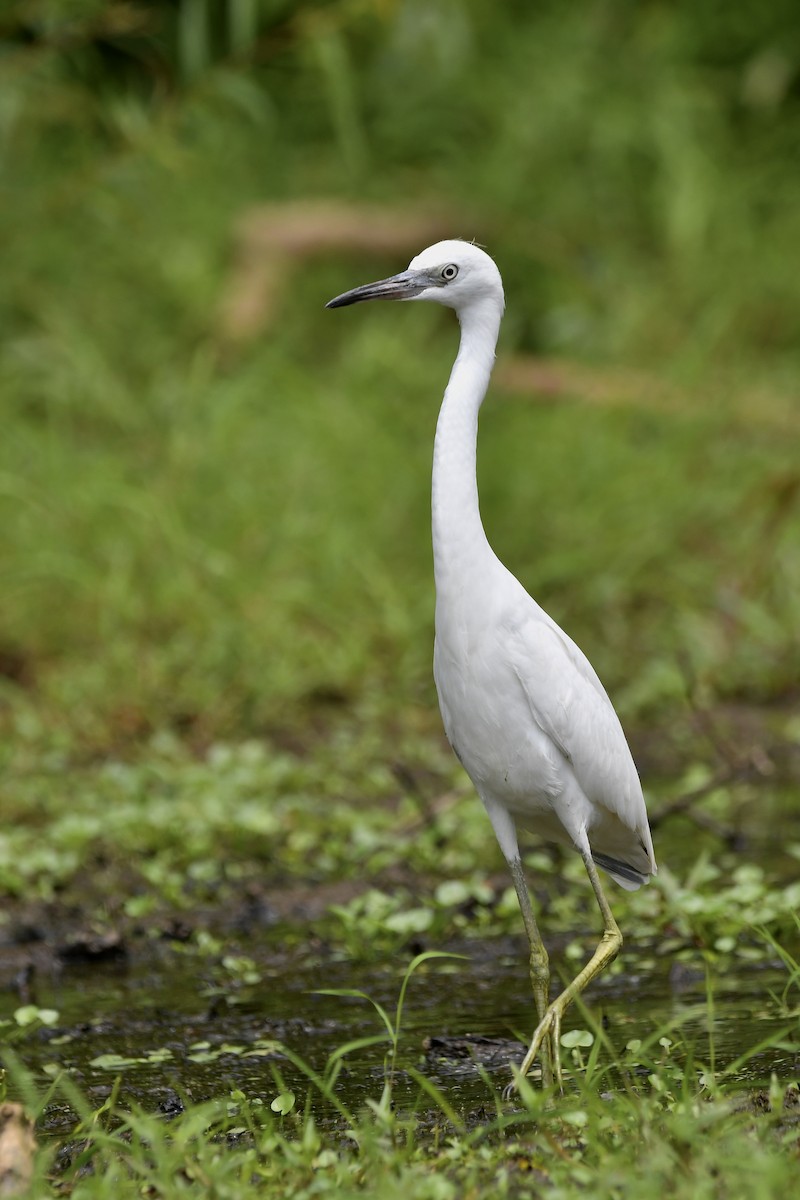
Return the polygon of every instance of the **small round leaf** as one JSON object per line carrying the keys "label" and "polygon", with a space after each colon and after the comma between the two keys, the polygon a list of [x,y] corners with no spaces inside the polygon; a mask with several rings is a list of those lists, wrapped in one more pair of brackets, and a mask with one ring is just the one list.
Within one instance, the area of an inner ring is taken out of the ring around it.
{"label": "small round leaf", "polygon": [[295,1097],[294,1092],[289,1091],[278,1094],[272,1101],[270,1106],[272,1110],[282,1116],[284,1116],[291,1112],[295,1104]]}

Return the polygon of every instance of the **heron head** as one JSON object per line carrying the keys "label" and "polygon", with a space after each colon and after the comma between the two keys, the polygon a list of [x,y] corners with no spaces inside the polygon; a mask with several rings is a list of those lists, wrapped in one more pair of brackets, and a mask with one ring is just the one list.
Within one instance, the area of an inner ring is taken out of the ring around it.
{"label": "heron head", "polygon": [[358,287],[331,300],[325,307],[334,308],[374,299],[417,300],[430,300],[452,308],[459,312],[478,304],[495,303],[502,314],[504,299],[501,277],[493,259],[477,246],[460,240],[445,240],[428,247],[413,259],[406,270],[392,277]]}

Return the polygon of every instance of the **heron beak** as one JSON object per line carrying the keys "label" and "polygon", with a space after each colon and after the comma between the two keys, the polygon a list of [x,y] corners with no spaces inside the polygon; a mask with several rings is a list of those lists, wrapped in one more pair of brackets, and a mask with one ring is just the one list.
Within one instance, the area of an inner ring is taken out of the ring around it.
{"label": "heron beak", "polygon": [[399,300],[413,299],[431,285],[431,281],[423,272],[407,270],[389,278],[361,286],[336,297],[326,304],[326,308],[336,308],[374,299]]}

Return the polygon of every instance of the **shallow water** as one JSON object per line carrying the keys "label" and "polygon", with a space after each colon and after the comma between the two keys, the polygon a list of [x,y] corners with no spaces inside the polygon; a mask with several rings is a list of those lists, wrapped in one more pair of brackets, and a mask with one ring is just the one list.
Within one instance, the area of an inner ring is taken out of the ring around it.
{"label": "shallow water", "polygon": [[[276,1051],[272,1041],[281,1042],[319,1071],[330,1053],[344,1043],[382,1031],[372,1005],[358,998],[315,994],[319,988],[359,988],[393,1014],[407,958],[364,965],[342,960],[317,947],[285,948],[284,930],[276,926],[236,941],[235,953],[251,957],[261,978],[258,983],[220,986],[219,959],[186,952],[152,938],[134,942],[123,960],[38,969],[34,1002],[59,1011],[58,1026],[40,1030],[16,1046],[19,1057],[44,1086],[58,1068],[67,1068],[90,1102],[100,1104],[117,1075],[123,1076],[123,1096],[169,1114],[186,1101],[200,1101],[238,1089],[269,1102],[278,1092],[272,1066],[303,1099],[310,1087],[300,1071]],[[480,1059],[498,1091],[509,1081],[508,1057],[520,1058],[533,1022],[523,938],[467,940],[445,948],[467,956],[465,960],[433,961],[419,969],[408,986],[401,1041],[401,1060],[414,1064],[443,1089],[454,1108],[468,1111],[492,1101],[491,1091],[474,1062]],[[779,962],[738,964],[713,980],[714,1016],[710,1022],[703,960],[679,964],[650,947],[626,947],[620,973],[596,980],[587,999],[594,1018],[600,1018],[618,1051],[632,1039],[646,1039],[658,1030],[693,1047],[696,1060],[707,1064],[712,1050],[718,1071],[790,1024],[768,1001],[769,990],[780,994],[788,976]],[[353,1052],[337,1085],[337,1094],[351,1110],[381,1095],[385,1046]],[[736,1074],[742,1085],[765,1081],[773,1069],[785,1078],[800,1071],[800,1051],[772,1047],[753,1056]],[[67,1106],[55,1101],[45,1114],[45,1128],[66,1134],[75,1120]],[[397,1100],[413,1100],[419,1088],[399,1072]],[[9,992],[0,994],[0,1018],[10,1016],[21,1001]],[[325,1104],[311,1088],[311,1104],[324,1116]],[[569,1023],[581,1027],[586,1023],[578,1012]],[[558,969],[559,951],[554,947],[553,966]],[[426,1039],[436,1039],[426,1052]]]}

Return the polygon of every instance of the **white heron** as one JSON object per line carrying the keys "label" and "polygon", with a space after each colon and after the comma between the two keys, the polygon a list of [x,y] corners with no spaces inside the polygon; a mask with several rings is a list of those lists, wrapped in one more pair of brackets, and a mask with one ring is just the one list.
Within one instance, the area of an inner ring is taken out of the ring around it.
{"label": "white heron", "polygon": [[[446,736],[483,802],[513,879],[530,947],[530,976],[539,1021],[519,1073],[524,1076],[540,1055],[544,1086],[562,1085],[559,1048],[562,1016],[570,1003],[618,954],[623,939],[600,884],[598,865],[625,889],[637,889],[657,870],[640,781],[620,721],[598,677],[585,655],[525,590],[491,550],[480,518],[476,468],[478,414],[488,388],[505,301],[501,277],[493,259],[473,244],[447,239],[424,250],[398,275],[345,292],[326,305],[335,308],[373,299],[430,300],[454,309],[461,326],[460,345],[438,417],[433,457],[432,528],[436,595],[434,674]],[[551,1003],[548,956],[533,911],[518,848],[517,823],[547,839],[574,845],[582,857],[603,918],[603,935],[597,949],[578,975]]]}

